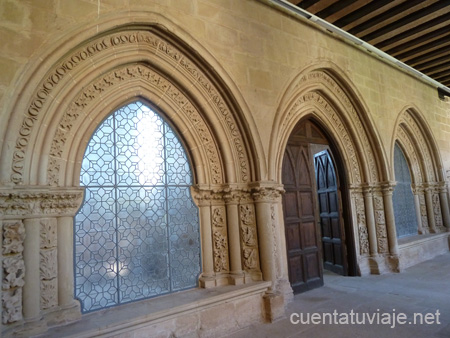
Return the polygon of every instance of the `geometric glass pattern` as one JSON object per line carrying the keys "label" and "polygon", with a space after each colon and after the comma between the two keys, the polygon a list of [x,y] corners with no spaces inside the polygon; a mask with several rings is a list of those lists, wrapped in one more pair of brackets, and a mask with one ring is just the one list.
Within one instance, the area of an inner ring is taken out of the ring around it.
{"label": "geometric glass pattern", "polygon": [[190,192],[192,177],[189,162],[182,145],[169,125],[157,114],[141,102],[137,101],[120,108],[103,121],[87,145],[82,164],[80,184],[85,187],[85,200],[75,217],[74,228],[75,294],[82,304],[83,313],[142,299],[195,287],[200,273],[200,245],[198,209],[193,202]]}
{"label": "geometric glass pattern", "polygon": [[400,147],[396,142],[394,149],[394,168],[396,184],[393,194],[394,215],[397,235],[399,238],[404,236],[417,235],[418,233],[418,228],[415,207],[414,198],[411,187],[411,178],[409,166],[405,157]]}

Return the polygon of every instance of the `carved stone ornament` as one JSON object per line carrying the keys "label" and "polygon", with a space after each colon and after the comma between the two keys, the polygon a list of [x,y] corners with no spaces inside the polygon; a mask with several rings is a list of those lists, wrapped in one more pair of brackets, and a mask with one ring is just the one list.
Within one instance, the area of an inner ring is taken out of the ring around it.
{"label": "carved stone ornament", "polygon": [[359,235],[360,253],[365,254],[369,253],[369,247],[368,232],[366,224],[365,211],[364,204],[364,200],[360,193],[355,199],[356,211],[358,230]]}
{"label": "carved stone ornament", "polygon": [[3,221],[3,231],[2,250],[2,254],[4,255],[23,252],[23,242],[25,238],[25,229],[23,223],[20,221]]}
{"label": "carved stone ornament", "polygon": [[22,320],[22,288],[15,288],[17,289],[5,290],[2,291],[2,324],[6,324]]}
{"label": "carved stone ornament", "polygon": [[53,278],[55,279],[47,280],[42,280],[41,283],[41,307],[43,310],[48,309],[54,307],[58,305],[58,299],[57,295],[58,295],[57,285],[58,287],[57,278]]}
{"label": "carved stone ornament", "polygon": [[3,258],[2,264],[3,268],[3,272],[2,289],[5,290],[16,288],[24,287],[25,264],[21,255],[14,255],[10,256],[7,256]]}
{"label": "carved stone ornament", "polygon": [[435,193],[432,196],[433,209],[435,221],[436,228],[441,229],[439,230],[444,230],[444,228],[442,216],[440,203],[440,199],[439,194]]}
{"label": "carved stone ornament", "polygon": [[[167,64],[173,69],[181,73],[202,90],[209,97],[205,100],[210,102],[234,147],[235,152],[242,182],[249,182],[249,169],[248,158],[243,139],[235,119],[219,89],[215,85],[209,77],[191,56],[175,45],[163,39],[162,34],[144,30],[136,31],[116,32],[87,42],[63,58],[49,71],[49,75],[37,86],[25,115],[17,138],[13,156],[11,181],[19,185],[23,180],[24,163],[33,128],[41,114],[59,89],[65,84],[66,80],[75,74],[80,65],[93,63],[95,59],[114,54],[116,46],[127,46],[129,50],[141,49],[148,49],[147,55],[157,59],[152,62]],[[181,111],[189,117],[203,142],[210,160],[210,167],[214,183],[219,183],[222,178],[221,167],[217,150],[213,144],[212,138],[205,123],[193,105],[182,92],[160,74],[144,66],[132,65],[110,72],[92,84],[83,86],[83,91],[74,102],[70,103],[66,112],[60,121],[59,126],[55,134],[48,166],[48,178],[51,184],[57,184],[59,177],[59,161],[73,123],[91,102],[98,99],[114,86],[121,86],[125,82],[139,78],[165,95],[178,107],[177,111]],[[160,29],[155,26],[154,30]]]}
{"label": "carved stone ornament", "polygon": [[219,232],[221,231],[215,231],[213,235],[214,241],[214,268],[215,272],[220,272],[229,270],[228,269],[228,261],[227,248],[228,246],[226,238]]}
{"label": "carved stone ornament", "polygon": [[48,280],[57,277],[57,251],[56,247],[51,249],[41,249],[40,254],[40,273],[41,279],[44,279]]}
{"label": "carved stone ornament", "polygon": [[43,249],[48,248],[52,248],[57,246],[57,223],[56,218],[52,218],[48,219],[44,219],[40,220],[40,248]]}
{"label": "carved stone ornament", "polygon": [[256,250],[253,248],[247,248],[243,250],[244,261],[244,265],[246,269],[251,270],[256,269],[258,264],[257,261],[256,254]]}
{"label": "carved stone ornament", "polygon": [[67,190],[42,190],[31,188],[28,190],[21,189],[6,191],[0,191],[0,216],[19,216],[23,215],[30,216],[36,216],[49,215],[58,216],[69,215],[73,216],[76,212],[81,204],[83,197],[83,189],[76,189],[72,188]]}
{"label": "carved stone ornament", "polygon": [[214,227],[223,227],[224,225],[224,208],[219,207],[214,209],[212,217],[212,223]]}

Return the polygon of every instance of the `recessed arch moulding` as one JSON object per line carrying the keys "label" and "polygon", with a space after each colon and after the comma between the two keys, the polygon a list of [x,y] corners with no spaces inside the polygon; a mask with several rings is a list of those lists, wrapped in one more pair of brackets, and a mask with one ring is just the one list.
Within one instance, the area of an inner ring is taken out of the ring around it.
{"label": "recessed arch moulding", "polygon": [[[281,186],[260,180],[265,174],[260,145],[251,136],[257,134],[246,105],[221,67],[197,42],[162,17],[159,24],[138,23],[119,25],[113,20],[98,33],[90,34],[88,29],[48,49],[52,51],[28,69],[21,92],[12,107],[1,159],[0,216],[3,223],[4,235],[19,243],[13,248],[3,246],[5,274],[18,277],[8,285],[3,284],[3,322],[8,330],[42,318],[41,323],[51,317],[52,324],[80,317],[79,306],[73,296],[73,217],[83,200],[83,189],[79,187],[80,168],[86,145],[97,126],[114,110],[134,100],[142,100],[164,117],[178,133],[190,158],[195,182],[192,188],[192,195],[199,208],[202,256],[202,273],[198,282],[202,288],[264,280],[271,282],[265,303],[270,316],[273,297],[279,297],[287,278],[279,263],[280,255],[272,249],[281,246],[277,235]],[[190,47],[183,41],[189,41],[196,49]],[[172,34],[175,29],[183,38]]]}
{"label": "recessed arch moulding", "polygon": [[[407,159],[411,172],[412,184],[418,229],[418,234],[439,233],[448,231],[450,225],[447,187],[444,176],[440,155],[434,138],[426,122],[422,117],[417,108],[411,106],[403,109],[397,119],[391,146],[391,163],[394,163],[393,154],[393,150],[396,143],[400,146]],[[392,164],[391,169],[391,174],[394,178],[394,167]]]}
{"label": "recessed arch moulding", "polygon": [[380,273],[387,271],[398,271],[399,267],[398,252],[392,201],[392,194],[394,183],[390,178],[388,163],[382,149],[380,140],[364,102],[355,88],[336,64],[325,63],[308,67],[292,80],[284,92],[271,137],[269,160],[273,165],[267,169],[273,180],[281,182],[281,168],[284,152],[288,139],[299,121],[306,119],[312,119],[326,131],[342,159],[349,193],[348,199],[351,210],[351,219],[355,243],[358,268],[361,274]]}

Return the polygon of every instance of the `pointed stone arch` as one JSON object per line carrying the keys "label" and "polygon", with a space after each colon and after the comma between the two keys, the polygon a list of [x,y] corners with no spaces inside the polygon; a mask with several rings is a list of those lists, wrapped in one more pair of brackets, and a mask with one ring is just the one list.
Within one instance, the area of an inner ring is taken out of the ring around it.
{"label": "pointed stone arch", "polygon": [[384,270],[397,270],[397,248],[392,210],[392,188],[388,181],[387,162],[383,153],[380,140],[361,97],[351,84],[351,82],[336,65],[328,63],[309,67],[303,71],[289,83],[282,98],[275,120],[270,144],[269,161],[273,166],[269,167],[269,176],[281,183],[281,171],[282,157],[289,137],[296,124],[304,118],[312,118],[322,126],[335,144],[342,158],[348,180],[351,203],[354,236],[357,240],[356,247],[358,262],[361,273],[379,273]]}
{"label": "pointed stone arch", "polygon": [[402,110],[397,119],[391,146],[391,174],[394,180],[394,167],[393,150],[396,143],[400,146],[404,153],[411,168],[413,185],[412,186],[415,202],[418,224],[418,230],[419,234],[444,232],[450,226],[449,222],[450,220],[447,193],[447,187],[443,177],[442,164],[435,140],[431,131],[417,108],[413,107],[407,107]]}
{"label": "pointed stone arch", "polygon": [[[73,297],[73,218],[83,199],[83,189],[79,188],[79,175],[81,162],[87,142],[97,126],[117,108],[135,100],[142,100],[164,116],[178,133],[184,144],[191,161],[195,179],[191,192],[199,210],[202,257],[202,272],[199,283],[203,287],[245,283],[266,279],[263,292],[275,282],[270,259],[271,238],[261,232],[269,229],[271,208],[279,193],[273,186],[262,185],[259,181],[265,174],[264,161],[258,141],[256,129],[244,101],[226,73],[208,52],[179,28],[163,17],[150,13],[129,13],[124,17],[110,17],[101,23],[78,32],[70,32],[68,38],[49,47],[24,74],[22,88],[10,110],[10,117],[0,159],[0,181],[8,187],[0,192],[0,219],[6,218],[14,221],[19,230],[27,234],[27,256],[21,261],[27,270],[27,279],[23,287],[24,298],[17,301],[15,312],[24,313],[25,322],[34,320],[45,310],[47,314],[63,308],[69,319],[79,318],[79,309]],[[52,236],[52,241],[49,247],[40,247],[38,239]],[[47,279],[41,280],[40,270],[51,271]],[[43,251],[51,253],[46,260],[38,260]],[[23,319],[11,317],[12,322]],[[50,304],[45,309],[40,304]]]}

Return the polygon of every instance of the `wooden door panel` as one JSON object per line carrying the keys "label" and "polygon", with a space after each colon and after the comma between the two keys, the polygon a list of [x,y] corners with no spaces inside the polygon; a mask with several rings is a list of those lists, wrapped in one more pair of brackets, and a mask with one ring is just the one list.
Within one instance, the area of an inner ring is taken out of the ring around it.
{"label": "wooden door panel", "polygon": [[292,192],[288,191],[287,190],[284,196],[284,206],[285,204],[284,211],[285,217],[290,218],[295,218],[297,219],[299,214],[298,209],[298,205],[297,192],[293,191]]}
{"label": "wooden door panel", "polygon": [[284,188],[286,192],[283,197],[284,214],[289,274],[290,283],[295,293],[302,292],[323,285],[322,272],[322,268],[320,258],[320,252],[315,215],[314,195],[315,191],[312,182],[314,182],[313,171],[313,164],[312,159],[309,154],[309,144],[294,142],[287,145],[283,161],[282,177]]}
{"label": "wooden door panel", "polygon": [[300,205],[301,217],[310,217],[314,218],[313,196],[312,192],[308,191],[309,192],[300,192]]}
{"label": "wooden door panel", "polygon": [[322,244],[324,259],[324,267],[329,270],[333,271],[340,274],[346,274],[345,246],[343,241],[340,216],[337,181],[334,166],[328,151],[324,151],[316,154],[314,160],[315,164],[320,215]]}
{"label": "wooden door panel", "polygon": [[292,252],[290,251],[301,249],[301,244],[300,229],[299,224],[289,224],[286,229],[287,231],[287,243],[288,251]]}

